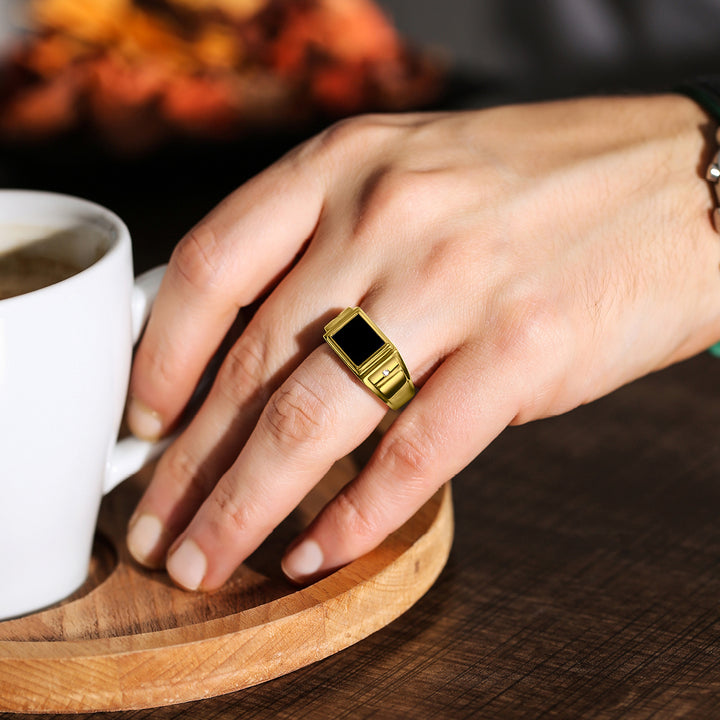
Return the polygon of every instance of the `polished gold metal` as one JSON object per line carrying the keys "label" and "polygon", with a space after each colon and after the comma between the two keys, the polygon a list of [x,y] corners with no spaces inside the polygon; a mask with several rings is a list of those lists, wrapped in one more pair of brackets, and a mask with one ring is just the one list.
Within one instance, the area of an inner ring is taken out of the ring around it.
{"label": "polished gold metal", "polygon": [[[376,395],[392,409],[397,410],[407,403],[414,395],[416,391],[408,370],[398,350],[362,309],[356,307],[346,309],[325,326],[323,338],[351,371]],[[380,339],[381,346],[358,364],[350,357],[340,338],[336,338],[339,332],[359,315]]]}

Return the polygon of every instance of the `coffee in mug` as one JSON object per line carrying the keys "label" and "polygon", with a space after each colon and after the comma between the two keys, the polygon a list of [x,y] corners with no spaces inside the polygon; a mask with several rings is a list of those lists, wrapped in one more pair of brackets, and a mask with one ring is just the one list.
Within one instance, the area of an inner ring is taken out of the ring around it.
{"label": "coffee in mug", "polygon": [[54,257],[50,257],[34,252],[31,247],[8,252],[0,257],[0,300],[31,292],[67,279],[80,272],[83,268]]}

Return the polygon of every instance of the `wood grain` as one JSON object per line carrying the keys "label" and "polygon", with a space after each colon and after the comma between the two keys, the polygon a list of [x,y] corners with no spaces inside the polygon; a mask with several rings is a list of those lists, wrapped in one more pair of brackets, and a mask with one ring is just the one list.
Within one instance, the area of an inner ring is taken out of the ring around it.
{"label": "wood grain", "polygon": [[19,712],[79,712],[154,707],[219,695],[268,680],[319,660],[368,636],[400,615],[432,585],[447,559],[454,531],[449,485],[435,495],[416,515],[373,552],[305,589],[298,589],[287,584],[278,571],[282,550],[299,529],[307,524],[327,500],[356,473],[355,464],[348,458],[338,463],[291,517],[238,571],[227,585],[213,595],[185,592],[172,585],[164,573],[144,570],[131,561],[123,543],[127,520],[148,477],[148,472],[119,487],[104,503],[89,581],[74,597],[56,607],[25,617],[0,623],[0,709]]}

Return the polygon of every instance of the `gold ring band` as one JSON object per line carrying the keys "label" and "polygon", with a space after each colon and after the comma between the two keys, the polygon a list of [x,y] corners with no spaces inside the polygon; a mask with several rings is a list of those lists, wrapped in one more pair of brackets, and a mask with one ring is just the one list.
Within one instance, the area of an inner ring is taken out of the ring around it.
{"label": "gold ring band", "polygon": [[415,394],[416,390],[406,366],[396,347],[359,307],[345,309],[325,326],[323,338],[356,377],[393,410],[397,410],[407,403]]}

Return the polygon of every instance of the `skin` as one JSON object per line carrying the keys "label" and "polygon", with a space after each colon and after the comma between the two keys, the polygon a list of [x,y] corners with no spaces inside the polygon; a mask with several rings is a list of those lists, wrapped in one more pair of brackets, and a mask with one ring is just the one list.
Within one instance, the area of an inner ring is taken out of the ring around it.
{"label": "skin", "polygon": [[322,327],[344,307],[360,305],[400,350],[420,391],[394,421],[362,472],[324,510],[282,562],[286,575],[303,584],[371,551],[509,425],[562,413],[599,397],[640,376],[700,352],[720,337],[720,240],[711,223],[713,197],[703,175],[712,147],[713,122],[690,99],[668,95],[642,98],[600,98],[456,113],[366,116],[339,123],[304,144],[234,192],[183,238],[174,252],[133,367],[129,424],[140,435],[160,435],[174,427],[203,371],[243,307],[262,299],[255,314],[230,348],[206,401],[163,458],[130,524],[129,548],[142,564],[166,567],[179,586],[208,590],[217,589],[336,461],[364,440],[383,417],[386,407],[353,377],[322,341]]}

